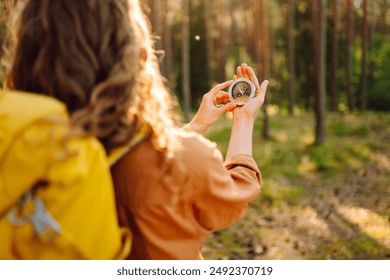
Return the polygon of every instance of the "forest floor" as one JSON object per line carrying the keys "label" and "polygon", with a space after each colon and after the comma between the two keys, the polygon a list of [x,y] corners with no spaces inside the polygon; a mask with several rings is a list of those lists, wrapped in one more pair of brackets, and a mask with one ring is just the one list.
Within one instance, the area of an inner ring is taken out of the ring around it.
{"label": "forest floor", "polygon": [[[202,252],[206,259],[286,259],[290,260],[303,259],[390,259],[390,113],[368,113],[360,114],[327,114],[327,139],[324,145],[314,147],[314,117],[310,114],[302,113],[292,117],[281,114],[276,114],[270,118],[270,141],[261,140],[261,115],[256,122],[254,136],[254,157],[263,175],[262,190],[261,194],[252,204],[243,219],[227,229],[215,232],[205,241]],[[231,127],[229,118],[222,118],[206,136],[216,142],[222,151],[226,152]]]}

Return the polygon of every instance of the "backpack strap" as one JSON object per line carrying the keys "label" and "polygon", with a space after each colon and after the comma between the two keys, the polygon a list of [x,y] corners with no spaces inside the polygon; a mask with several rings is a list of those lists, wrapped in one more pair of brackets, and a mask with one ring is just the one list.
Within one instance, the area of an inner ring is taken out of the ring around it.
{"label": "backpack strap", "polygon": [[121,147],[115,149],[109,154],[108,159],[108,161],[111,168],[113,166],[124,156],[133,148],[148,137],[150,134],[150,127],[145,125],[144,125],[129,142],[125,145]]}

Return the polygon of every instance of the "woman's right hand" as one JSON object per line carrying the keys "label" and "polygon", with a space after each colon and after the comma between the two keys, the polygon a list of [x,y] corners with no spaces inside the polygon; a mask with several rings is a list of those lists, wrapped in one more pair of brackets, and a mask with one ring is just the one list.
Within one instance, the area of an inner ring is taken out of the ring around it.
{"label": "woman's right hand", "polygon": [[237,74],[232,79],[243,78],[248,78],[255,84],[257,96],[240,106],[236,106],[233,111],[233,122],[230,141],[226,157],[228,159],[241,154],[252,155],[252,139],[255,116],[256,112],[260,109],[264,102],[268,83],[268,80],[263,81],[260,87],[257,78],[252,68],[247,66],[245,63],[237,68]]}
{"label": "woman's right hand", "polygon": [[259,82],[252,67],[248,66],[247,64],[243,63],[242,65],[237,67],[237,74],[233,76],[233,80],[240,78],[246,78],[251,80],[255,84],[256,92],[256,96],[242,105],[243,106],[237,106],[233,111],[233,119],[239,117],[237,118],[244,117],[254,117],[255,113],[260,109],[264,102],[267,88],[269,82],[267,80],[263,81],[259,87]]}

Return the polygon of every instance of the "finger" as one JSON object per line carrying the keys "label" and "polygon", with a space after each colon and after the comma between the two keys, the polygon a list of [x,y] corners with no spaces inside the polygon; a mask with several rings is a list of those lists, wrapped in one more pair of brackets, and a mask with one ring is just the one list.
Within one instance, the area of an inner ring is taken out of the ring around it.
{"label": "finger", "polygon": [[229,86],[230,86],[230,85],[233,81],[234,80],[231,80],[218,84],[211,89],[210,92],[214,93],[213,94],[213,96]]}
{"label": "finger", "polygon": [[250,80],[255,84],[257,91],[259,91],[259,84],[258,79],[252,67],[248,67],[248,72]]}
{"label": "finger", "polygon": [[222,96],[228,96],[228,92],[224,91],[220,91],[215,94],[214,95],[215,97]]}
{"label": "finger", "polygon": [[225,112],[229,112],[233,110],[237,107],[237,104],[233,102],[229,102],[231,103],[227,103],[225,106]]}
{"label": "finger", "polygon": [[225,103],[225,104],[230,102],[231,101],[229,97],[227,96],[222,97],[216,98],[214,103],[216,104],[220,104]]}
{"label": "finger", "polygon": [[215,105],[221,104],[225,104],[231,102],[231,101],[228,94],[226,93],[221,93],[217,95],[216,96],[213,102],[214,102]]}
{"label": "finger", "polygon": [[229,95],[228,93],[224,91],[222,91],[218,92],[218,93],[214,95],[217,100],[218,100],[227,99],[225,98],[229,99]]}
{"label": "finger", "polygon": [[235,80],[237,79],[237,75],[234,75],[232,79]]}
{"label": "finger", "polygon": [[246,63],[243,63],[241,66],[242,72],[242,76],[245,78],[249,79],[249,77],[247,69],[248,67]]}
{"label": "finger", "polygon": [[231,101],[229,97],[227,96],[222,96],[224,97],[220,97],[216,99],[216,102],[219,103],[229,103]]}
{"label": "finger", "polygon": [[232,102],[231,102],[229,103],[228,103],[222,106],[218,107],[218,112],[222,114],[223,113],[232,111],[232,110],[238,105]]}
{"label": "finger", "polygon": [[242,78],[242,70],[241,66],[238,66],[236,71],[237,75],[238,78]]}
{"label": "finger", "polygon": [[260,86],[260,90],[258,96],[255,98],[258,98],[262,100],[263,101],[264,101],[267,89],[269,82],[268,80],[264,80]]}

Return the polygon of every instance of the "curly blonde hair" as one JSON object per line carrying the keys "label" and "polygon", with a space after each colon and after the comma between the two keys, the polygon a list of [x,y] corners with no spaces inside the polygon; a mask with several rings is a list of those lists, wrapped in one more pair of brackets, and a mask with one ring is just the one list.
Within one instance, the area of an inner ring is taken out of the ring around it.
{"label": "curly blonde hair", "polygon": [[83,134],[96,136],[103,144],[107,151],[124,144],[132,138],[140,127],[147,125],[152,129],[152,141],[156,149],[162,150],[174,147],[173,129],[178,118],[174,111],[177,103],[165,86],[163,78],[160,74],[151,36],[149,24],[140,8],[138,0],[20,0],[10,23],[10,35],[6,45],[4,62],[6,73],[5,87],[15,90],[33,92],[55,97],[65,103],[71,117],[71,122],[75,130]]}

